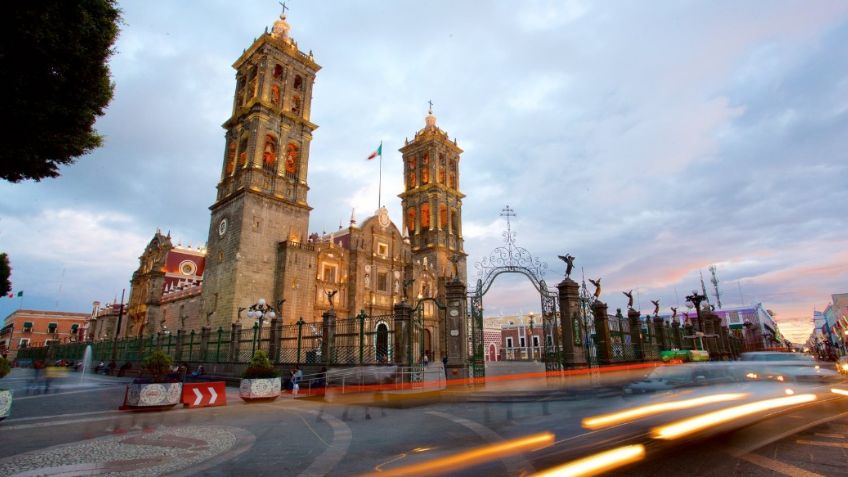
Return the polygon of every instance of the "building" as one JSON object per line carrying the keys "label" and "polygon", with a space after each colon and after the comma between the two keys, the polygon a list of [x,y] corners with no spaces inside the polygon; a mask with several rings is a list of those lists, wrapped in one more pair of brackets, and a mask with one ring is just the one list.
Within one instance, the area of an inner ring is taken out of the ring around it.
{"label": "building", "polygon": [[371,316],[392,314],[394,305],[406,299],[424,319],[424,350],[438,357],[441,332],[437,302],[445,304],[445,283],[455,276],[466,279],[466,255],[463,250],[462,213],[459,167],[461,149],[438,124],[430,108],[423,125],[400,149],[404,166],[404,192],[399,195],[404,213],[401,228],[395,225],[384,206],[358,224],[353,213],[348,227],[329,234],[309,233],[309,171],[312,134],[318,126],[311,119],[312,88],[320,67],[311,52],[301,52],[283,15],[270,30],[257,38],[234,63],[236,82],[231,116],[223,124],[226,139],[216,197],[212,205],[207,248],[187,249],[173,246],[169,235],[157,232],[140,258],[140,268],[134,273],[128,308],[128,327],[121,336],[138,336],[170,330],[229,329],[234,322],[248,328],[255,323],[242,312],[262,298],[276,308],[286,326],[300,320],[316,324],[331,307],[340,319],[354,316],[362,310]]}
{"label": "building", "polygon": [[19,349],[28,347],[43,346],[53,343],[84,340],[83,328],[90,316],[86,313],[28,310],[22,309],[12,313],[5,318],[2,329],[0,329],[0,354],[6,355],[8,359],[14,360]]}
{"label": "building", "polygon": [[824,332],[826,335],[826,340],[833,355],[841,355],[848,354],[848,313],[848,293],[832,294],[830,302],[822,314],[824,321]]}
{"label": "building", "polygon": [[[540,314],[531,313],[523,315],[515,315],[492,317],[485,317],[483,321],[484,339],[484,352],[486,361],[542,359],[544,351],[544,332]],[[549,343],[554,337],[549,336]]]}
{"label": "building", "polygon": [[93,305],[92,313],[86,327],[85,332],[86,339],[90,341],[111,340],[115,338],[116,329],[120,316],[121,327],[124,331],[127,327],[126,304],[122,308],[121,304],[116,301],[112,303],[101,306],[100,302],[95,301]]}

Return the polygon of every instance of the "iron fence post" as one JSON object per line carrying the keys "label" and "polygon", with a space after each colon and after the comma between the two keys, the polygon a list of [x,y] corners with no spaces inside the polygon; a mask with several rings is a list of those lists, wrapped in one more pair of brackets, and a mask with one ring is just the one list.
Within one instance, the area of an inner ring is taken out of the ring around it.
{"label": "iron fence post", "polygon": [[253,328],[252,350],[251,355],[251,359],[254,357],[256,349],[257,341],[257,336],[259,328],[259,326],[258,322],[255,322]]}
{"label": "iron fence post", "polygon": [[364,322],[366,318],[366,314],[364,309],[361,310],[358,316],[359,322],[359,363],[363,365],[364,357]]}
{"label": "iron fence post", "polygon": [[223,330],[219,325],[216,347],[216,363],[220,363],[220,348]]}
{"label": "iron fence post", "polygon": [[302,338],[302,328],[305,323],[302,317],[300,317],[297,323],[298,328],[297,341],[297,356],[296,360],[298,365],[300,364],[301,360]]}

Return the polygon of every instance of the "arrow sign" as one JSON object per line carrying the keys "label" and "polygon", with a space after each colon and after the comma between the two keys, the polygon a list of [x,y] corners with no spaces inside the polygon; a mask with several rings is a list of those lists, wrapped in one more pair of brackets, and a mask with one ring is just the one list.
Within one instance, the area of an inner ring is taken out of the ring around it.
{"label": "arrow sign", "polygon": [[222,406],[226,405],[225,382],[209,382],[207,383],[184,383],[181,403],[186,407],[201,407]]}

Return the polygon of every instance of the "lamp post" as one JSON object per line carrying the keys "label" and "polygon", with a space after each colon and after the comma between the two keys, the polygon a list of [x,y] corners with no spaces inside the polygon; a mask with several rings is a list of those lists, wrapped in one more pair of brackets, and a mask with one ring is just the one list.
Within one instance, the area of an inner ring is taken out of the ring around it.
{"label": "lamp post", "polygon": [[257,302],[249,307],[247,314],[248,318],[257,320],[260,332],[261,334],[263,323],[266,318],[270,320],[274,319],[276,317],[276,313],[272,305],[266,303],[265,298],[260,298]]}

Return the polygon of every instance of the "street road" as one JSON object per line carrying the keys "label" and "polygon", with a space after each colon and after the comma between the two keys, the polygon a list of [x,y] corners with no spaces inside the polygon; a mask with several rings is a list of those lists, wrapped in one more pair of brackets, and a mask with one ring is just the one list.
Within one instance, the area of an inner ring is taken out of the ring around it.
{"label": "street road", "polygon": [[616,475],[788,475],[793,476],[848,475],[845,456],[848,445],[848,397],[830,396],[826,402],[794,410],[739,430],[676,446],[650,444],[638,428],[625,425],[598,431],[583,430],[580,420],[608,409],[625,407],[635,399],[609,387],[580,393],[469,393],[464,389],[450,389],[445,394],[454,398],[425,404],[400,396],[389,404],[375,406],[371,395],[346,396],[335,400],[281,398],[272,403],[244,404],[233,387],[227,390],[228,406],[196,409],[175,408],[166,412],[134,413],[119,411],[126,379],[90,375],[83,384],[76,372],[55,381],[46,395],[28,390],[29,370],[16,369],[1,383],[16,392],[11,416],[0,424],[0,475],[94,475],[119,471],[124,475],[354,475],[387,471],[542,432],[554,433],[556,445],[512,456],[497,456],[484,463],[457,472],[466,475],[516,475],[540,470],[637,438],[648,445],[648,459]]}

